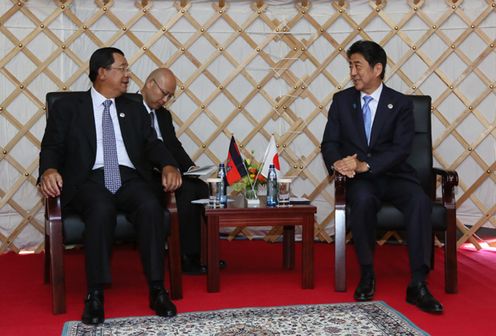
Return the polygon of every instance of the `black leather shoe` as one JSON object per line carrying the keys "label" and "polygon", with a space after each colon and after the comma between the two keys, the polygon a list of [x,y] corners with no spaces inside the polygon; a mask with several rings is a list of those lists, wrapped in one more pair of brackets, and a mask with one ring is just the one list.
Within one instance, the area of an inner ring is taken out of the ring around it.
{"label": "black leather shoe", "polygon": [[176,306],[172,302],[169,297],[166,291],[163,287],[154,287],[150,289],[150,308],[154,310],[157,315],[163,317],[174,317],[177,313]]}
{"label": "black leather shoe", "polygon": [[[207,266],[201,264],[200,257],[199,255],[182,255],[182,273],[189,275],[202,275],[207,274],[208,270]],[[224,269],[227,263],[223,260],[219,260],[219,268]]]}
{"label": "black leather shoe", "polygon": [[441,303],[433,297],[429,291],[425,282],[420,282],[416,284],[407,286],[407,290],[406,301],[411,304],[415,305],[422,310],[426,312],[433,313],[443,313],[443,307]]}
{"label": "black leather shoe", "polygon": [[90,290],[87,295],[85,301],[85,305],[82,317],[82,323],[89,325],[95,325],[100,324],[104,322],[104,302],[103,291],[99,290]]}
{"label": "black leather shoe", "polygon": [[219,259],[219,267],[220,269],[224,269],[228,266],[227,265],[226,261],[221,259],[220,261]]}
{"label": "black leather shoe", "polygon": [[[226,261],[221,259],[220,261],[219,259],[219,267],[221,270],[226,268],[227,264]],[[205,265],[201,265],[202,269],[205,274],[208,272],[208,267]]]}
{"label": "black leather shoe", "polygon": [[206,274],[206,271],[207,272],[205,267],[201,265],[200,261],[200,257],[196,255],[183,255],[182,258],[182,271],[184,274],[193,275],[199,275]]}
{"label": "black leather shoe", "polygon": [[370,301],[373,297],[375,293],[375,278],[372,274],[368,276],[362,276],[354,294],[354,299],[358,301]]}

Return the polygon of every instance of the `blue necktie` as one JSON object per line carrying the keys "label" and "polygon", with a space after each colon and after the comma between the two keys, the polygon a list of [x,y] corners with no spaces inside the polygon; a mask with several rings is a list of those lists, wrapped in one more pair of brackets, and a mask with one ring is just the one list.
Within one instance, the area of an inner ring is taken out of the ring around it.
{"label": "blue necktie", "polygon": [[373,98],[370,96],[363,96],[364,104],[362,108],[363,113],[364,125],[365,132],[367,140],[367,144],[371,143],[370,142],[370,138],[372,123],[372,113],[369,106],[370,100],[371,102]]}
{"label": "blue necktie", "polygon": [[104,108],[102,119],[102,127],[103,149],[104,173],[104,178],[105,186],[111,193],[115,194],[121,185],[121,179],[119,167],[114,129],[110,113],[111,100],[106,100],[103,102]]}

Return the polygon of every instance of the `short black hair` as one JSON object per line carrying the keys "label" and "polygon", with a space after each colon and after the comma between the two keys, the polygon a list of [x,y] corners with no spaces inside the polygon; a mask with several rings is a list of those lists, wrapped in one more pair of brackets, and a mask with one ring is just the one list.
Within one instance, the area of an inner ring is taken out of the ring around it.
{"label": "short black hair", "polygon": [[92,83],[97,79],[98,73],[99,68],[107,68],[111,66],[115,61],[113,56],[114,52],[123,56],[125,55],[120,49],[112,47],[105,47],[96,50],[90,57],[89,66],[89,77]]}
{"label": "short black hair", "polygon": [[387,61],[387,56],[385,50],[378,44],[376,42],[364,40],[359,40],[352,44],[347,51],[348,59],[352,55],[357,53],[362,55],[372,68],[378,63],[382,64],[383,68],[380,76],[383,80],[385,76],[386,65]]}

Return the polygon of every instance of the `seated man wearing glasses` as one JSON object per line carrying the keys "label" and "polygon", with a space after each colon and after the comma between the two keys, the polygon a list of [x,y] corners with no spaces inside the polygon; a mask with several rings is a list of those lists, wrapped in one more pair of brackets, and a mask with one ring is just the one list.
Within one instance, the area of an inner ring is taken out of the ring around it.
{"label": "seated man wearing glasses", "polygon": [[[150,113],[151,123],[156,132],[159,139],[163,141],[177,163],[182,174],[197,166],[186,152],[176,135],[171,112],[163,106],[173,100],[176,87],[176,78],[172,71],[166,68],[158,68],[150,73],[141,91],[145,106]],[[182,255],[182,269],[185,274],[197,275],[206,273],[206,268],[200,264],[201,229],[201,223],[202,209],[200,205],[191,204],[192,200],[208,198],[208,187],[204,181],[195,177],[183,176],[181,187],[175,191],[176,200],[180,225],[180,236]],[[221,268],[226,263],[221,261]]]}

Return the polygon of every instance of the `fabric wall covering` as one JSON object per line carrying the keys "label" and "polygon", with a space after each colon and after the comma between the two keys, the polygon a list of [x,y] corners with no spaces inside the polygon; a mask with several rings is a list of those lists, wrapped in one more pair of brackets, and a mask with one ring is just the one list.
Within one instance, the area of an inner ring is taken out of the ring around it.
{"label": "fabric wall covering", "polygon": [[[4,0],[0,8],[0,251],[43,250],[43,203],[36,187],[39,147],[45,124],[45,93],[59,90],[86,90],[91,86],[87,76],[89,56],[97,47],[116,46],[125,52],[132,71],[130,91],[138,90],[150,71],[159,66],[170,67],[179,79],[176,98],[171,107],[175,115],[176,130],[184,145],[198,165],[216,164],[226,159],[230,136],[234,134],[242,155],[260,161],[271,135],[274,134],[279,148],[282,174],[294,178],[293,189],[298,195],[309,198],[318,208],[316,219],[316,239],[331,242],[333,233],[333,183],[328,177],[320,153],[319,145],[333,93],[350,85],[345,50],[357,39],[372,39],[383,45],[389,55],[386,84],[407,94],[426,94],[432,96],[433,151],[436,165],[458,171],[460,180],[457,196],[459,243],[471,242],[480,247],[477,231],[482,227],[496,227],[496,129],[496,52],[496,4],[494,0],[299,1],[277,0],[268,1],[62,0]],[[268,229],[260,232],[247,227],[241,232],[249,237],[265,236],[269,240],[278,238],[280,232]]]}

